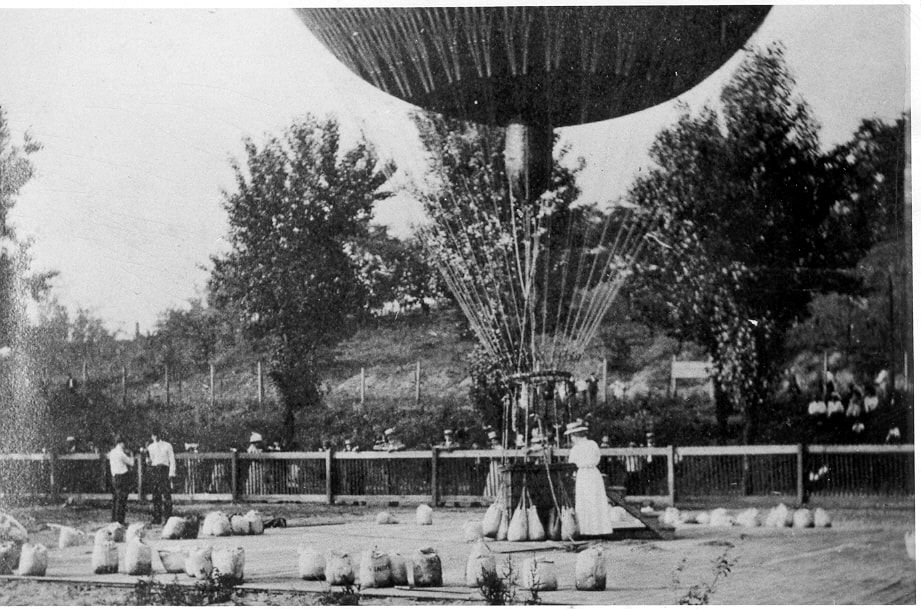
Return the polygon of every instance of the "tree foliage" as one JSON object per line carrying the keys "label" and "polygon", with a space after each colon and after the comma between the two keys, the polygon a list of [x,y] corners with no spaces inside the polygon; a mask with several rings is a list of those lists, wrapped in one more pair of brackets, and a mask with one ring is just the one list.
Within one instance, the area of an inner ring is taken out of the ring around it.
{"label": "tree foliage", "polygon": [[751,51],[721,94],[721,114],[709,107],[694,116],[688,111],[658,135],[650,153],[657,166],[634,183],[629,195],[633,202],[658,214],[657,246],[652,248],[636,288],[649,316],[676,336],[703,344],[714,360],[715,374],[725,398],[745,415],[744,441],[754,440],[757,415],[766,404],[783,352],[785,333],[792,323],[808,314],[808,303],[816,291],[853,290],[857,284],[849,274],[835,271],[854,259],[853,253],[836,238],[844,220],[835,207],[843,197],[842,169],[833,156],[821,153],[817,125],[807,104],[794,93],[794,80],[785,64],[782,46],[774,46],[759,52]]}
{"label": "tree foliage", "polygon": [[229,220],[231,252],[215,259],[209,290],[217,306],[233,306],[239,313],[245,332],[270,358],[270,375],[285,403],[287,427],[292,425],[296,411],[318,403],[316,366],[332,346],[353,332],[368,295],[356,276],[356,267],[346,250],[346,243],[366,235],[373,204],[387,195],[380,190],[387,178],[369,144],[362,142],[348,150],[341,150],[338,124],[333,119],[321,120],[308,116],[287,129],[282,137],[270,137],[262,147],[247,139],[244,165],[233,163],[237,187],[223,197]]}

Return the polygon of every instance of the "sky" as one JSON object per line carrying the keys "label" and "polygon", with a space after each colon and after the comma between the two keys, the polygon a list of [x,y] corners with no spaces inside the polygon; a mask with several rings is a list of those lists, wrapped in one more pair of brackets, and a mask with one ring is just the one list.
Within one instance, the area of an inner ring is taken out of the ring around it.
{"label": "sky", "polygon": [[[162,10],[0,10],[0,102],[17,142],[26,130],[44,146],[33,158],[37,173],[21,194],[10,217],[20,238],[32,239],[33,270],[58,270],[53,294],[72,310],[79,306],[102,318],[110,329],[132,334],[137,322],[143,332],[153,328],[159,315],[203,293],[211,256],[226,250],[226,216],[221,206],[221,191],[232,187],[231,158],[242,158],[244,136],[260,141],[268,133],[277,134],[303,113],[337,116],[347,142],[363,135],[375,144],[379,153],[416,175],[423,154],[406,115],[411,107],[373,88],[342,66],[320,45],[290,9]],[[757,45],[781,40],[800,92],[813,109],[826,148],[847,140],[863,118],[894,119],[907,109],[909,18],[907,5],[775,6],[750,42]],[[626,117],[559,130],[563,139],[588,164],[580,179],[585,200],[608,201],[619,196],[648,161],[646,153],[656,133],[677,118],[676,104],[672,101]],[[401,236],[424,217],[416,204],[399,196],[378,208],[376,218]],[[694,108],[715,102],[741,56],[737,56],[680,99]]]}

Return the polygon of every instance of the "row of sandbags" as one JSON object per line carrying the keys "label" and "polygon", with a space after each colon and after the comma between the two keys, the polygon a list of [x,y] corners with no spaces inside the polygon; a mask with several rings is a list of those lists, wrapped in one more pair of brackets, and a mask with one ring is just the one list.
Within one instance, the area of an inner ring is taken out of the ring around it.
{"label": "row of sandbags", "polygon": [[216,572],[229,577],[237,583],[242,582],[244,577],[245,553],[243,547],[229,548],[225,547],[215,548],[207,546],[176,550],[159,550],[158,555],[167,573],[184,573],[189,576],[198,579],[208,578]]}
{"label": "row of sandbags", "polygon": [[817,528],[830,527],[832,523],[830,515],[822,508],[809,509],[803,508],[792,510],[782,503],[764,513],[755,508],[744,509],[734,515],[724,508],[718,508],[708,511],[682,511],[669,506],[658,520],[664,524],[672,526],[687,524],[696,524],[714,527],[729,527],[733,526],[781,528],[786,527],[804,528],[819,527]]}
{"label": "row of sandbags", "polygon": [[[586,591],[598,591],[605,590],[607,581],[606,574],[606,566],[602,549],[597,546],[578,552],[575,568],[575,589]],[[517,582],[523,589],[539,591],[552,591],[558,588],[556,567],[554,561],[541,557],[533,556],[523,560],[518,567]],[[510,573],[499,574],[494,556],[481,539],[474,547],[468,557],[465,573],[465,582],[468,587],[478,587],[484,583],[484,579],[490,576],[511,577]]]}
{"label": "row of sandbags", "polygon": [[510,516],[501,499],[497,499],[487,510],[481,522],[479,532],[471,525],[466,526],[464,532],[465,540],[469,541],[478,533],[483,537],[488,537],[500,541],[508,541],[512,542],[552,540],[557,541],[575,539],[579,533],[574,509],[570,506],[552,510],[545,526],[526,492],[523,492],[519,503]]}
{"label": "row of sandbags", "polygon": [[[433,524],[433,510],[428,504],[421,504],[416,508],[415,521],[417,525],[424,526]],[[399,521],[388,511],[380,511],[375,517],[376,524],[383,525],[399,524]]]}
{"label": "row of sandbags", "polygon": [[423,548],[416,551],[408,558],[396,552],[383,552],[373,549],[361,552],[357,566],[349,554],[336,551],[321,552],[311,545],[302,545],[298,550],[298,570],[301,578],[307,580],[324,580],[330,585],[347,585],[358,584],[363,588],[379,588],[410,585],[417,587],[433,587],[442,585],[442,568],[440,556],[434,548]]}

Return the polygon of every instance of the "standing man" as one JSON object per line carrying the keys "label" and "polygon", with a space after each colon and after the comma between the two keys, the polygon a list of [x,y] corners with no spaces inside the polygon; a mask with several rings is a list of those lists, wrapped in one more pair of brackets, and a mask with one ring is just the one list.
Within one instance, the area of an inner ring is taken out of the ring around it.
{"label": "standing man", "polygon": [[151,432],[151,442],[147,448],[148,457],[151,468],[151,483],[153,510],[153,519],[152,524],[159,525],[170,518],[172,511],[171,488],[173,479],[176,475],[176,463],[172,445],[160,438],[158,432]]}
{"label": "standing man", "polygon": [[124,441],[120,435],[116,434],[114,441],[114,447],[108,452],[108,457],[112,482],[113,497],[112,510],[112,521],[126,525],[126,509],[128,490],[130,482],[129,469],[134,463],[133,458],[126,453],[124,447]]}

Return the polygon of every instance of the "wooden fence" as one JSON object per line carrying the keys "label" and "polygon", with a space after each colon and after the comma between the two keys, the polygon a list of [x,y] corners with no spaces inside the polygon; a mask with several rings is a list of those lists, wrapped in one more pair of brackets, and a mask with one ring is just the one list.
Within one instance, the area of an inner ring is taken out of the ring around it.
{"label": "wooden fence", "polygon": [[[616,487],[632,501],[646,500],[668,505],[729,498],[770,497],[796,503],[833,499],[845,501],[875,498],[885,501],[914,500],[914,450],[912,445],[782,445],[770,446],[604,448],[599,466],[610,487]],[[501,453],[489,450],[437,450],[382,452],[202,453],[177,454],[177,476],[172,487],[175,500],[214,501],[284,501],[336,503],[367,502],[429,502],[440,505],[483,504],[489,500],[489,475],[494,475]],[[0,500],[74,497],[93,499],[109,498],[111,490],[106,457],[95,454],[40,454],[0,454]],[[145,466],[139,467],[132,478],[131,497],[144,501],[137,489],[146,490]],[[566,461],[568,450],[553,451],[553,461]],[[528,458],[522,452],[509,451],[505,454],[518,462]]]}

